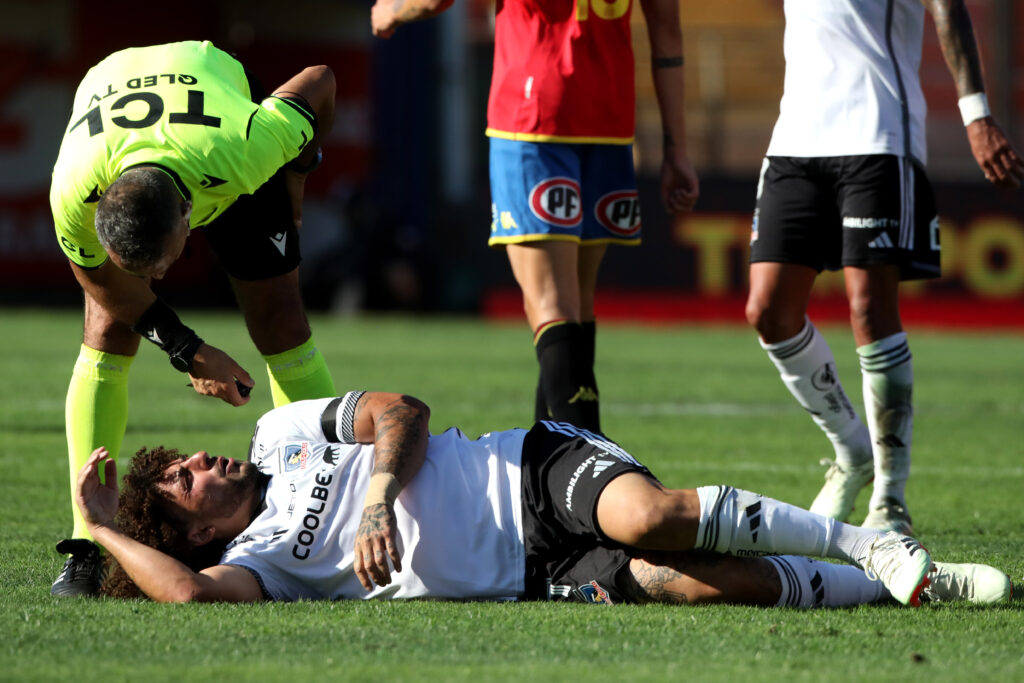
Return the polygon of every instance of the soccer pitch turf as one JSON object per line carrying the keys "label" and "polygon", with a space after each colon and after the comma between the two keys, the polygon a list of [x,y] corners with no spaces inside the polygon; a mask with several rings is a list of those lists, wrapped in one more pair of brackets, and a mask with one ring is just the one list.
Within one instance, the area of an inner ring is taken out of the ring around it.
{"label": "soccer pitch turf", "polygon": [[[1008,606],[931,605],[917,610],[884,604],[815,612],[727,606],[699,607],[460,603],[311,603],[244,605],[158,605],[141,601],[53,600],[47,591],[62,562],[52,545],[70,531],[63,397],[80,340],[81,312],[74,310],[0,310],[6,352],[0,355],[0,430],[3,436],[0,518],[3,524],[0,680],[183,680],[533,680],[641,681],[652,680],[897,681],[1024,680],[1024,606],[1022,586],[1024,535],[1024,334],[909,331],[915,378],[914,462],[907,496],[919,537],[938,560],[991,563],[1011,575],[1017,595]],[[599,328],[597,369],[605,430],[672,487],[725,483],[808,506],[821,483],[829,443],[788,393],[749,328],[608,325]],[[526,325],[466,319],[314,317],[314,334],[329,363],[339,392],[354,389],[401,391],[421,398],[432,407],[432,432],[458,424],[469,436],[530,423],[537,370]],[[239,409],[193,394],[156,348],[143,347],[131,372],[129,424],[121,461],[140,447],[160,444],[233,456],[245,454],[256,418],[271,406],[262,365],[236,312],[184,312],[182,317],[210,342],[232,354],[258,381],[250,404]],[[860,377],[849,331],[825,327],[850,399],[860,406]],[[864,491],[851,521],[861,521],[869,493]]]}

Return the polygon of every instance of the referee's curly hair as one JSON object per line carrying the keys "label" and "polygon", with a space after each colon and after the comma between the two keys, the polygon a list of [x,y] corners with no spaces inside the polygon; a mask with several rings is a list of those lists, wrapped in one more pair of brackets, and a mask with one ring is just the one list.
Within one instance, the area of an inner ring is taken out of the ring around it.
{"label": "referee's curly hair", "polygon": [[[188,540],[186,522],[174,513],[170,500],[160,485],[170,483],[171,479],[165,472],[170,463],[187,456],[173,449],[159,447],[152,449],[142,448],[136,454],[122,481],[118,512],[115,521],[122,532],[129,537],[175,558],[196,572],[217,564],[227,544],[214,542],[198,547],[191,545]],[[107,554],[104,579],[101,586],[101,594],[118,598],[145,597],[112,555]]]}

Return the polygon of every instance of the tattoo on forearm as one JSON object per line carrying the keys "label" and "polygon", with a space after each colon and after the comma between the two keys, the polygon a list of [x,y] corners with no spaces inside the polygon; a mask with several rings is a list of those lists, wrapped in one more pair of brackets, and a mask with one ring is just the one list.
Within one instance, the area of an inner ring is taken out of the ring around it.
{"label": "tattoo on forearm", "polygon": [[376,421],[374,473],[382,472],[393,473],[401,479],[402,473],[411,453],[416,448],[424,430],[426,418],[420,410],[404,403],[396,403],[385,410]]}
{"label": "tattoo on forearm", "polygon": [[950,71],[953,76],[958,94],[960,96],[982,91],[984,87],[980,58],[971,20],[965,5],[961,2],[948,3],[932,0],[927,5],[934,21],[941,49]]}

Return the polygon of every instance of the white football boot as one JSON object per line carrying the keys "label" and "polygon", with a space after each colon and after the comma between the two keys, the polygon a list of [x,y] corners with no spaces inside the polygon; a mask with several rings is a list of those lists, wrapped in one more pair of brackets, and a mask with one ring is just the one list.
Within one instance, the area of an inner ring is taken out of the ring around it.
{"label": "white football boot", "polygon": [[920,606],[920,594],[929,582],[928,572],[933,565],[928,551],[914,538],[892,532],[888,532],[875,539],[863,564],[863,569],[870,580],[880,580],[894,598],[905,605]]}
{"label": "white football boot", "polygon": [[809,508],[811,512],[845,522],[853,510],[856,499],[860,491],[874,479],[874,467],[872,459],[858,466],[845,468],[838,463],[829,459],[822,459],[820,464],[828,466],[825,476],[825,483]]}
{"label": "white football boot", "polygon": [[1009,601],[1012,594],[1012,584],[1010,578],[1000,570],[984,564],[962,564],[935,562],[928,574],[929,584],[925,587],[920,596],[922,602],[939,602],[964,601],[975,604],[995,604]]}

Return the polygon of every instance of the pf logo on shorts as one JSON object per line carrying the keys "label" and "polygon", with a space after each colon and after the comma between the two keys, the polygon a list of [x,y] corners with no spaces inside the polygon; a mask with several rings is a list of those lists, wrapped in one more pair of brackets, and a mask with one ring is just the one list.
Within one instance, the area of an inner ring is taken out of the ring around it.
{"label": "pf logo on shorts", "polygon": [[637,192],[633,190],[627,190],[608,193],[599,199],[595,208],[595,216],[598,222],[609,231],[619,236],[628,237],[636,235],[641,230],[641,222],[640,205]]}
{"label": "pf logo on shorts", "polygon": [[529,206],[533,214],[546,223],[561,227],[572,227],[578,225],[582,218],[581,196],[579,184],[571,178],[565,177],[554,177],[542,181],[532,188],[529,195]]}

